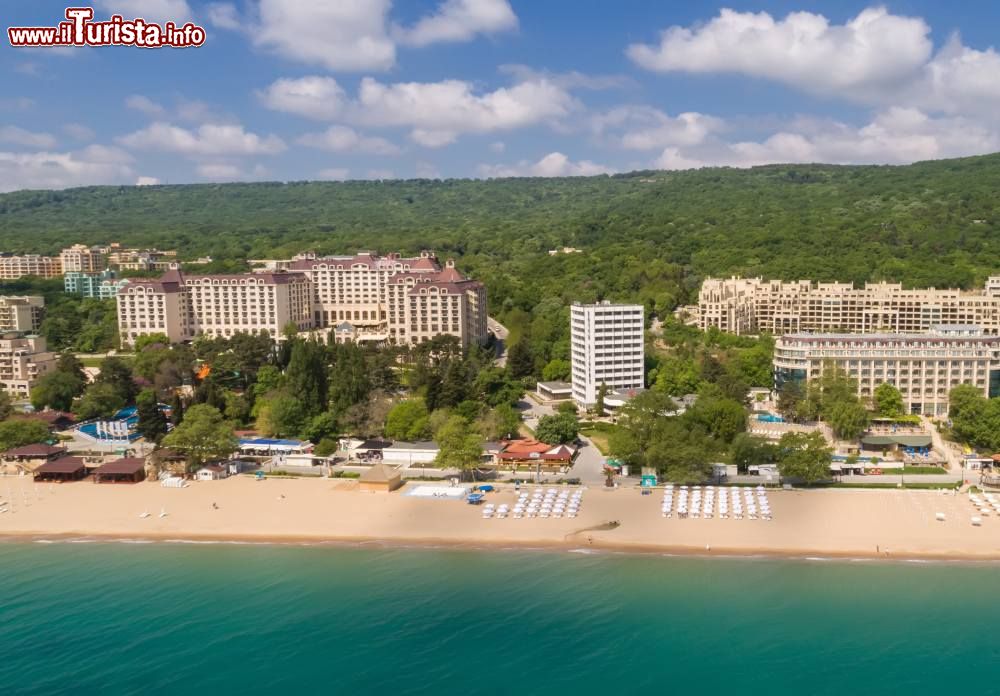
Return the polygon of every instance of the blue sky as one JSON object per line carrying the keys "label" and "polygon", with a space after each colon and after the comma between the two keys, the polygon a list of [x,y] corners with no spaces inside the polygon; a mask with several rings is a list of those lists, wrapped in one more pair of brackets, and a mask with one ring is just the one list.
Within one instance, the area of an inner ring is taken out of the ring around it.
{"label": "blue sky", "polygon": [[[1000,151],[1000,55],[995,50],[1000,4],[993,2],[729,2],[724,4],[673,1],[363,0],[95,0],[96,15],[197,22],[209,33],[202,48],[146,50],[126,47],[21,49],[3,42],[0,64],[5,90],[0,99],[0,191],[99,184],[410,177],[562,176],[651,168],[674,169],[719,165],[743,167],[772,162],[898,163]],[[54,26],[62,17],[66,3],[5,1],[4,26]]]}

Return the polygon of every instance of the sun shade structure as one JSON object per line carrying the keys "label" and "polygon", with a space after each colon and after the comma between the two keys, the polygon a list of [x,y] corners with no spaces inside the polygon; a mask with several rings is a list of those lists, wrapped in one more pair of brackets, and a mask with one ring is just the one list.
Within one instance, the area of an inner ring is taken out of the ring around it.
{"label": "sun shade structure", "polygon": [[141,458],[123,458],[104,464],[96,469],[94,473],[94,483],[132,483],[141,482],[145,477],[145,461]]}
{"label": "sun shade structure", "polygon": [[34,471],[34,480],[39,481],[62,482],[77,481],[86,477],[87,473],[86,467],[82,458],[65,456],[43,463]]}

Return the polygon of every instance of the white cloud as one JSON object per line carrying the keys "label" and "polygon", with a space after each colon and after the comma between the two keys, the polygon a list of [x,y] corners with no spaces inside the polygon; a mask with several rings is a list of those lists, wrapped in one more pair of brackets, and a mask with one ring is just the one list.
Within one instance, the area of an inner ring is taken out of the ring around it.
{"label": "white cloud", "polygon": [[196,171],[201,178],[209,181],[222,183],[231,181],[252,180],[260,180],[268,174],[266,168],[259,164],[255,165],[251,170],[247,171],[236,164],[221,162],[204,163],[197,166]]}
{"label": "white cloud", "polygon": [[219,28],[229,30],[239,30],[242,24],[242,20],[236,7],[230,3],[212,3],[207,6],[207,16],[209,23]]}
{"label": "white cloud", "polygon": [[262,136],[246,131],[242,126],[234,124],[203,124],[196,130],[189,130],[163,122],[155,122],[148,127],[119,138],[120,143],[130,148],[173,152],[193,156],[275,154],[285,150],[285,143],[275,135]]}
{"label": "white cloud", "polygon": [[327,180],[342,181],[347,179],[349,175],[349,169],[345,168],[329,168],[321,170],[318,174],[319,178],[323,180]]}
{"label": "white cloud", "polygon": [[361,80],[356,98],[349,98],[333,78],[310,76],[302,78],[277,80],[259,94],[263,103],[271,109],[298,114],[319,120],[338,120],[366,127],[409,127],[411,140],[426,147],[439,147],[453,142],[462,134],[501,131],[542,123],[552,123],[580,107],[567,91],[545,80],[529,81],[478,94],[471,83],[457,80],[427,83],[382,83],[368,76]]}
{"label": "white cloud", "polygon": [[395,46],[386,29],[386,18],[390,4],[389,0],[337,0],[333,2],[319,2],[315,0],[261,0],[257,6],[257,21],[246,29],[255,45],[289,59],[334,70],[386,70],[395,63]]}
{"label": "white cloud", "polygon": [[956,33],[945,44],[925,67],[920,78],[891,94],[892,99],[900,103],[953,114],[960,113],[975,113],[993,117],[1000,107],[1000,55],[993,47],[983,51],[964,46]]}
{"label": "white cloud", "polygon": [[495,141],[488,146],[490,150],[495,153],[503,153],[506,147],[504,142],[500,141]]}
{"label": "white cloud", "polygon": [[441,179],[442,177],[440,170],[431,163],[427,162],[417,162],[416,164],[415,173],[417,178],[428,179]]}
{"label": "white cloud", "polygon": [[162,182],[157,177],[144,176],[140,176],[136,179],[135,186],[149,186],[158,185]]}
{"label": "white cloud", "polygon": [[110,15],[112,13],[122,15],[125,19],[142,18],[152,22],[163,23],[170,21],[180,24],[192,19],[193,14],[186,0],[97,0],[96,6]]}
{"label": "white cloud", "polygon": [[30,131],[16,126],[0,126],[0,143],[14,144],[23,147],[35,149],[51,149],[55,147],[57,142],[55,137],[48,133]]}
{"label": "white cloud", "polygon": [[484,133],[532,125],[568,115],[576,105],[572,97],[565,91],[546,81],[521,83],[482,94],[475,94],[470,83],[457,80],[449,80],[433,83],[405,83],[383,84],[371,78],[363,78],[354,108],[358,118],[373,125],[413,127],[412,138],[423,145],[434,146],[446,143],[463,133]]}
{"label": "white cloud", "polygon": [[347,126],[333,125],[323,132],[306,134],[299,138],[298,142],[304,145],[334,152],[357,152],[378,155],[389,155],[398,154],[400,150],[397,146],[384,138],[366,136]]}
{"label": "white cloud", "polygon": [[624,105],[594,116],[591,120],[591,129],[597,136],[608,136],[617,144],[627,149],[642,150],[660,149],[669,146],[689,146],[703,142],[709,135],[722,129],[724,125],[720,119],[696,112],[684,112],[674,118],[657,109],[648,106]]}
{"label": "white cloud", "polygon": [[730,72],[779,81],[807,91],[825,93],[833,91],[867,93],[912,77],[930,57],[932,45],[928,36],[930,29],[923,19],[890,14],[884,7],[867,8],[843,25],[831,25],[825,16],[806,12],[791,13],[779,21],[766,13],[746,13],[725,9],[708,23],[692,28],[673,26],[662,32],[658,45],[631,44],[625,52],[635,63],[647,69],[661,72],[678,71],[698,73]]}
{"label": "white cloud", "polygon": [[208,163],[197,166],[197,173],[201,178],[216,181],[229,181],[243,178],[243,173],[240,167],[231,164],[215,163]]}
{"label": "white cloud", "polygon": [[143,95],[135,94],[128,96],[125,100],[125,104],[127,108],[155,117],[164,115],[166,111],[163,106],[147,97]]}
{"label": "white cloud", "polygon": [[613,173],[615,169],[587,160],[574,162],[561,152],[553,152],[548,154],[535,163],[522,161],[515,165],[479,165],[478,172],[480,176],[492,178],[515,177],[549,177],[590,176],[602,174]]}
{"label": "white cloud", "polygon": [[693,148],[667,147],[653,165],[659,168],[680,169],[702,166],[724,166],[745,167],[778,163],[814,163],[857,164],[879,163],[902,164],[924,160],[975,155],[1000,149],[1000,132],[964,117],[933,118],[914,108],[893,107],[879,113],[867,124],[859,128],[832,121],[820,122],[802,119],[760,141],[741,141],[732,143],[714,140]]}
{"label": "white cloud", "polygon": [[83,141],[93,140],[96,135],[92,129],[82,124],[74,123],[67,123],[62,128],[65,133],[76,140]]}
{"label": "white cloud", "polygon": [[0,152],[0,191],[9,191],[25,189],[58,189],[88,185],[125,183],[132,180],[134,175],[128,163],[130,159],[126,153],[111,148],[92,146],[82,150],[73,152],[45,152],[23,153]]}
{"label": "white cloud", "polygon": [[295,114],[317,120],[332,120],[340,113],[346,101],[346,95],[335,79],[329,77],[307,76],[298,79],[288,78],[278,79],[264,90],[258,91],[258,96],[265,106],[273,110]]}
{"label": "white cloud", "polygon": [[595,75],[574,71],[558,73],[545,70],[538,70],[522,64],[504,64],[499,67],[500,73],[512,76],[517,82],[545,80],[564,89],[577,89],[600,90],[619,89],[633,87],[637,84],[635,80],[625,75]]}
{"label": "white cloud", "polygon": [[507,0],[445,0],[437,9],[435,13],[421,19],[411,28],[395,27],[394,35],[402,43],[418,47],[440,42],[460,42],[472,40],[477,34],[489,34],[516,29],[519,22]]}

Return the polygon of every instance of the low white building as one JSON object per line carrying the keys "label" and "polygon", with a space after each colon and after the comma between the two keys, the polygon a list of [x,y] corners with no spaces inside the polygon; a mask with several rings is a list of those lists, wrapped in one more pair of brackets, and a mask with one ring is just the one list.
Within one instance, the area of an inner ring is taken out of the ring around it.
{"label": "low white building", "polygon": [[209,481],[225,479],[229,476],[228,468],[215,464],[204,466],[196,472],[196,479],[199,481]]}
{"label": "low white building", "polygon": [[433,463],[439,452],[439,447],[435,442],[429,441],[408,442],[398,441],[389,446],[382,449],[382,459],[385,463],[405,466],[420,465]]}

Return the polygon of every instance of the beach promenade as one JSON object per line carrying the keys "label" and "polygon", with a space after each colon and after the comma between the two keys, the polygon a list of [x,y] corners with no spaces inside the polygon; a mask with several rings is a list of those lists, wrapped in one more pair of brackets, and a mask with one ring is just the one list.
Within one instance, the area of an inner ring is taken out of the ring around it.
{"label": "beach promenade", "polygon": [[[98,537],[170,540],[236,540],[270,542],[336,542],[489,547],[549,547],[706,554],[982,559],[1000,559],[1000,516],[985,517],[980,527],[969,524],[975,511],[966,496],[922,490],[866,490],[770,491],[774,520],[664,518],[660,511],[661,491],[643,497],[638,489],[586,488],[577,518],[483,519],[479,509],[460,500],[420,499],[404,494],[415,482],[394,493],[360,493],[354,480],[306,479],[270,479],[261,481],[240,477],[221,481],[194,482],[184,489],[166,489],[149,482],[131,485],[94,485],[88,481],[59,485],[35,484],[24,478],[0,478],[0,499],[8,502],[8,511],[0,514],[0,537]],[[516,494],[511,488],[489,495],[490,502],[514,504]],[[945,521],[934,519],[943,512]]]}

